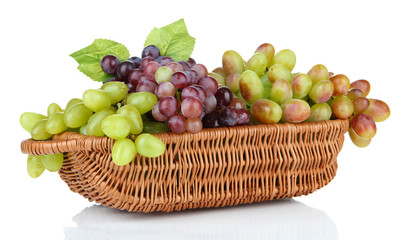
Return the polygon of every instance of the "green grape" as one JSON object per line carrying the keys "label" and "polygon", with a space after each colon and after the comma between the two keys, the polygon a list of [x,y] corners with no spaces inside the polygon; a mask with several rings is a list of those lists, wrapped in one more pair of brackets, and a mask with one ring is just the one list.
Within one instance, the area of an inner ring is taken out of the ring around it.
{"label": "green grape", "polygon": [[156,72],[155,73],[155,79],[158,84],[159,84],[166,81],[170,81],[171,77],[172,76],[174,72],[171,68],[166,66],[161,66],[163,67],[158,68]]}
{"label": "green grape", "polygon": [[363,138],[357,135],[352,128],[349,128],[349,135],[352,141],[356,146],[361,147],[361,148],[366,147],[370,144],[371,140],[372,139],[369,139]]}
{"label": "green grape", "polygon": [[292,50],[288,49],[284,49],[275,54],[272,60],[272,64],[280,64],[284,66],[291,71],[292,71],[295,66],[296,62],[296,56],[294,52]]}
{"label": "green grape", "polygon": [[325,66],[321,64],[317,64],[311,68],[307,74],[308,75],[309,75],[312,80],[313,84],[313,85],[318,82],[322,80],[328,80],[329,78],[329,74],[328,70]]}
{"label": "green grape", "polygon": [[137,153],[135,144],[132,140],[128,139],[124,138],[126,139],[120,139],[115,142],[112,148],[111,152],[113,161],[116,165],[123,166],[128,164],[133,160]]}
{"label": "green grape", "polygon": [[281,79],[287,80],[290,84],[292,82],[293,76],[290,70],[286,67],[280,64],[273,64],[269,69],[267,74],[268,76],[269,82],[270,80],[273,84],[274,83],[278,80]]}
{"label": "green grape", "polygon": [[111,105],[111,97],[109,93],[103,90],[97,89],[88,89],[90,90],[86,90],[83,94],[83,102],[86,107],[94,112],[109,108]]}
{"label": "green grape", "polygon": [[97,112],[90,117],[86,126],[86,135],[93,136],[97,136],[102,137],[100,136],[105,136],[101,126],[103,119],[111,115],[115,114],[115,112],[109,109],[105,109],[98,112]]}
{"label": "green grape", "polygon": [[143,124],[143,129],[142,133],[159,133],[170,132],[169,128],[168,128],[167,124],[163,123],[164,122],[148,121],[144,121]]}
{"label": "green grape", "polygon": [[264,87],[260,79],[256,73],[254,71],[250,70],[246,70],[241,74],[241,78],[239,83],[240,91],[241,94],[244,100],[251,104],[257,100],[263,98],[264,94]]}
{"label": "green grape", "polygon": [[369,116],[373,118],[375,122],[380,122],[384,121],[389,118],[390,114],[390,109],[388,105],[384,102],[380,100],[376,99],[369,99],[369,106],[365,112],[363,112],[369,115]]}
{"label": "green grape", "polygon": [[308,75],[304,74],[298,74],[293,78],[291,86],[293,94],[293,98],[300,99],[301,99],[307,96],[309,93],[312,87],[312,81],[310,77]]}
{"label": "green grape", "polygon": [[247,61],[246,65],[246,69],[254,71],[258,76],[261,76],[265,71],[267,67],[267,58],[264,53],[257,52]]}
{"label": "green grape", "polygon": [[148,92],[135,92],[127,95],[126,100],[126,104],[129,105],[133,105],[138,109],[140,114],[143,114],[153,109],[154,104],[157,103],[158,100],[155,94]]}
{"label": "green grape", "polygon": [[128,92],[128,88],[126,84],[122,82],[112,81],[111,82],[107,82],[102,85],[101,90],[103,90],[109,94],[111,99],[111,104],[115,104],[123,100],[126,95]]}
{"label": "green grape", "polygon": [[84,135],[88,135],[87,130],[87,125],[84,125],[80,127],[79,132],[80,134]]}
{"label": "green grape", "polygon": [[234,74],[229,75],[226,80],[226,85],[231,91],[235,93],[239,91],[240,90],[239,83],[241,78],[241,74],[237,73],[232,73]]}
{"label": "green grape", "polygon": [[78,128],[86,124],[91,116],[92,116],[93,112],[85,106],[83,102],[80,102],[73,106],[68,109],[64,114],[64,121],[67,127],[72,128]]}
{"label": "green grape", "polygon": [[65,111],[65,112],[73,106],[77,104],[78,103],[84,102],[80,99],[78,98],[74,98],[70,100],[67,104],[64,111]]}
{"label": "green grape", "polygon": [[283,79],[278,79],[273,85],[270,91],[270,96],[271,100],[281,105],[286,101],[292,98],[293,96],[293,92],[291,87],[288,81]]}
{"label": "green grape", "polygon": [[208,72],[208,75],[216,79],[217,82],[219,86],[223,86],[226,85],[226,82],[223,76],[219,74],[214,72],[210,72],[209,74]]}
{"label": "green grape", "polygon": [[119,114],[116,114],[105,117],[101,125],[103,132],[109,137],[117,140],[120,139],[126,138],[129,134],[131,129],[130,121],[126,116]]}
{"label": "green grape", "polygon": [[136,134],[136,135],[141,133],[143,129],[143,121],[141,116],[138,110],[135,106],[131,105],[126,105],[118,109],[117,114],[121,114],[127,116],[130,121],[131,127],[130,133],[132,134]]}
{"label": "green grape", "polygon": [[268,75],[266,71],[265,73],[263,73],[260,77],[260,79],[263,84],[265,88],[272,88],[273,84],[273,83],[269,81]]}
{"label": "green grape", "polygon": [[155,136],[151,134],[145,133],[143,133],[136,137],[135,141],[135,145],[137,150],[140,155],[147,157],[157,157],[161,155],[165,152],[166,148],[165,143]]}
{"label": "green grape", "polygon": [[56,172],[60,170],[63,164],[64,157],[62,153],[58,153],[60,154],[53,154],[43,155],[39,155],[40,158],[44,167],[49,171],[52,172]]}
{"label": "green grape", "polygon": [[347,119],[352,116],[352,115],[354,112],[354,106],[350,98],[345,95],[342,95],[335,97],[331,103],[331,108],[333,113],[337,118],[342,119]]}
{"label": "green grape", "polygon": [[226,79],[228,75],[226,73],[223,67],[219,67],[215,68],[212,72],[214,72],[220,74],[222,76]]}
{"label": "green grape", "polygon": [[321,121],[330,119],[332,115],[332,111],[330,106],[326,103],[318,103],[311,106],[310,111],[310,115],[308,119],[306,120],[309,122]]}
{"label": "green grape", "polygon": [[271,66],[273,57],[274,57],[275,51],[274,46],[268,43],[263,43],[257,48],[255,52],[259,52],[265,54],[265,55],[267,59],[267,67],[269,68]]}
{"label": "green grape", "polygon": [[360,89],[354,88],[352,88],[348,91],[347,96],[352,100],[353,100],[358,97],[363,97],[363,93]]}
{"label": "green grape", "polygon": [[35,140],[44,140],[49,138],[52,137],[52,134],[48,133],[46,130],[46,125],[47,121],[48,120],[44,119],[42,120],[41,120],[34,125],[31,130],[31,137]]}
{"label": "green grape", "polygon": [[310,115],[310,107],[308,103],[300,99],[289,99],[283,103],[281,107],[282,109],[282,120],[286,122],[295,123],[297,123],[305,121]]}
{"label": "green grape", "polygon": [[333,83],[329,80],[322,80],[317,82],[316,82],[312,87],[309,94],[310,99],[315,103],[322,103],[326,102],[330,99],[334,92],[334,87]]}
{"label": "green grape", "polygon": [[37,177],[41,176],[45,169],[44,165],[43,165],[41,160],[39,156],[29,155],[28,154],[27,163],[27,171],[29,176],[33,178],[37,178]]}
{"label": "green grape", "polygon": [[253,103],[250,110],[251,114],[254,118],[256,120],[260,122],[261,123],[268,124],[272,123],[273,124],[279,122],[282,116],[282,110],[280,106],[275,102],[270,100],[264,99],[260,99]]}
{"label": "green grape", "polygon": [[47,117],[41,114],[39,114],[31,112],[24,112],[20,117],[20,124],[26,131],[31,132],[32,129],[34,125],[36,125],[39,121],[47,118]]}
{"label": "green grape", "polygon": [[53,134],[58,134],[64,132],[68,128],[64,122],[64,113],[62,112],[56,112],[49,117],[46,123],[46,127],[45,128],[48,133]]}
{"label": "green grape", "polygon": [[334,85],[334,91],[333,96],[347,95],[348,94],[348,90],[350,90],[350,81],[347,76],[346,76],[342,74],[338,74],[333,76],[329,79]]}
{"label": "green grape", "polygon": [[47,116],[49,117],[55,113],[59,112],[63,112],[63,111],[59,105],[55,103],[51,103],[48,107],[47,112]]}
{"label": "green grape", "polygon": [[244,72],[245,68],[245,63],[241,56],[235,51],[231,50],[227,50],[223,55],[222,60],[222,64],[224,69],[226,73],[226,75],[231,75],[229,74],[237,73],[241,74]]}

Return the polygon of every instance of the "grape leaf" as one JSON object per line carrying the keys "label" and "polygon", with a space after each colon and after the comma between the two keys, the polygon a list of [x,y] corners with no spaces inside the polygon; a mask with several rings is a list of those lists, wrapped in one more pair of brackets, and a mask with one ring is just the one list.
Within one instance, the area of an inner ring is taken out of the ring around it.
{"label": "grape leaf", "polygon": [[86,75],[95,81],[100,81],[104,82],[113,76],[106,74],[101,68],[100,63],[102,59],[105,55],[114,55],[121,61],[127,60],[130,56],[128,49],[124,45],[111,40],[103,39],[95,39],[92,44],[82,49],[69,55],[72,57],[79,63],[78,69]]}
{"label": "grape leaf", "polygon": [[195,43],[195,38],[189,35],[183,18],[179,20],[164,27],[160,28],[155,28],[151,31],[146,40],[144,44],[145,47],[149,45],[156,45],[160,50],[160,55],[165,55],[171,57],[176,61],[182,60],[186,61],[191,56]]}

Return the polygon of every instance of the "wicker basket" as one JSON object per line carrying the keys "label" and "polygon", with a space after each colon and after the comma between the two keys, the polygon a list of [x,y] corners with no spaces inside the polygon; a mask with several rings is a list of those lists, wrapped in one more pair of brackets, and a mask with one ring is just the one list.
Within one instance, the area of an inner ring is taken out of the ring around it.
{"label": "wicker basket", "polygon": [[112,162],[110,153],[114,140],[107,137],[84,136],[77,133],[69,132],[54,136],[51,141],[34,141],[30,139],[22,142],[21,147],[23,153],[38,155],[54,153],[64,153],[65,159],[62,168],[59,172],[60,176],[68,185],[72,191],[80,194],[89,200],[117,209],[140,212],[163,211],[167,212],[188,209],[228,206],[274,199],[287,198],[309,194],[329,183],[337,172],[337,156],[343,146],[344,134],[349,128],[349,120],[331,120],[322,122],[293,124],[288,123],[264,125],[244,126],[227,128],[205,129],[197,134],[186,133],[182,134],[164,133],[155,135],[166,143],[167,150],[162,156],[155,158],[146,158],[138,155],[130,164],[120,167]]}

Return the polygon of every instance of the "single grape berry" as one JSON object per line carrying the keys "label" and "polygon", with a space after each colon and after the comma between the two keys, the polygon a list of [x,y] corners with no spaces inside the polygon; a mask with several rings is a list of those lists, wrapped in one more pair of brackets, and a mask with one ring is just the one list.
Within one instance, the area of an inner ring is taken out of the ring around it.
{"label": "single grape berry", "polygon": [[118,64],[120,63],[119,59],[116,56],[112,55],[105,55],[101,61],[101,67],[103,71],[107,74],[112,75],[116,74]]}
{"label": "single grape berry", "polygon": [[221,108],[225,108],[225,107],[229,106],[233,99],[233,94],[231,90],[227,87],[223,86],[224,87],[220,87],[216,92],[215,95],[214,95],[217,101],[217,105]]}
{"label": "single grape berry", "polygon": [[227,126],[235,126],[239,117],[239,115],[237,111],[237,109],[231,108],[225,108],[220,112],[219,117],[219,121],[222,125]]}
{"label": "single grape berry", "polygon": [[142,52],[141,57],[144,58],[148,56],[153,57],[155,59],[159,57],[160,55],[160,51],[158,47],[154,45],[150,45],[146,47],[145,47]]}
{"label": "single grape berry", "polygon": [[128,58],[130,59],[127,59],[135,64],[135,68],[140,68],[140,66],[142,59],[136,56],[132,57]]}
{"label": "single grape berry", "polygon": [[215,111],[212,112],[205,115],[202,121],[204,129],[205,128],[214,128],[219,127],[221,126],[218,117],[219,119],[219,112]]}
{"label": "single grape berry", "polygon": [[129,61],[126,61],[119,63],[116,69],[116,73],[117,73],[119,78],[124,81],[126,81],[128,78],[130,71],[135,69],[135,64],[133,62]]}

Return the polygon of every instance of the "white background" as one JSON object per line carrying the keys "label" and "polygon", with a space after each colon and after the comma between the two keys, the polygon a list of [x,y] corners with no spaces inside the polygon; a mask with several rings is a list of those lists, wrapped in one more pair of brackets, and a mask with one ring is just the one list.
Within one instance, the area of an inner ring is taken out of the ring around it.
{"label": "white background", "polygon": [[[402,203],[404,159],[403,154],[403,73],[404,39],[402,34],[404,19],[399,0],[369,1],[228,1],[120,1],[39,1],[2,1],[0,18],[1,104],[1,180],[0,215],[2,221],[0,239],[226,239],[403,239],[404,208]],[[338,158],[339,168],[336,177],[329,185],[310,195],[289,200],[263,203],[229,208],[189,211],[169,214],[150,214],[128,213],[97,206],[71,191],[56,173],[45,172],[39,179],[31,179],[26,172],[26,156],[20,153],[20,142],[30,136],[19,125],[19,114],[28,111],[45,113],[49,103],[55,102],[63,106],[73,97],[79,97],[87,88],[98,88],[99,84],[89,79],[76,69],[77,63],[68,55],[90,44],[96,38],[107,38],[125,44],[133,55],[139,55],[147,35],[153,27],[161,27],[181,18],[185,19],[189,32],[196,40],[193,56],[198,62],[206,65],[210,71],[221,65],[221,57],[224,51],[231,49],[236,50],[247,60],[261,43],[270,42],[279,50],[290,47],[298,56],[295,71],[306,72],[317,63],[325,64],[331,72],[346,74],[352,81],[362,78],[370,80],[372,87],[369,97],[382,99],[389,104],[392,112],[388,121],[377,124],[379,131],[369,147],[362,149],[353,146],[347,134],[343,149]]]}

